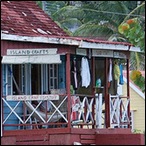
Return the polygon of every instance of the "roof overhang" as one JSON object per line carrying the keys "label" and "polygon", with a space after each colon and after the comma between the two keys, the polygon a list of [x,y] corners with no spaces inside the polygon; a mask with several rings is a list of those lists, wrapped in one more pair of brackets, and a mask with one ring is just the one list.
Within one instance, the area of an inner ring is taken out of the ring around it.
{"label": "roof overhang", "polygon": [[31,42],[44,43],[59,44],[66,45],[70,45],[77,46],[79,48],[97,49],[113,50],[122,51],[128,51],[141,52],[140,47],[135,47],[129,44],[125,44],[121,42],[117,42],[101,41],[97,41],[97,39],[94,43],[92,38],[92,40],[89,39],[87,40],[81,38],[73,37],[41,37],[37,37],[23,36],[13,35],[9,34],[1,33],[1,40],[5,40],[20,41]]}
{"label": "roof overhang", "polygon": [[87,42],[83,41],[80,45],[79,48],[89,48],[89,47],[93,49],[99,49],[114,50],[129,50],[129,46],[116,44],[111,44],[107,43],[109,44],[101,43],[96,43],[92,42],[91,44],[91,42]]}
{"label": "roof overhang", "polygon": [[2,33],[1,36],[1,40],[5,40],[20,41],[31,42],[46,43],[56,44],[69,45],[74,45],[78,46],[80,42],[81,41],[76,40],[63,38],[55,37],[35,37],[31,36],[33,37],[27,36],[22,36],[16,35],[6,34]]}

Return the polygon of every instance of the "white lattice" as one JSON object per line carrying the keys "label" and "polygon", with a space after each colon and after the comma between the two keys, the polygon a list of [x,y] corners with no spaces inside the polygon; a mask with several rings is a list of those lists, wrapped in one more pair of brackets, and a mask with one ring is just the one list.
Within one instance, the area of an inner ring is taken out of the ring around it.
{"label": "white lattice", "polygon": [[84,123],[90,122],[88,120],[90,119],[93,123],[94,121],[92,114],[92,108],[94,99],[92,98],[90,101],[90,103],[87,97],[84,97],[82,101],[79,100],[78,115],[78,119],[76,120],[83,120]]}
{"label": "white lattice", "polygon": [[20,102],[21,101],[17,102],[17,104],[12,108],[9,103],[4,99],[6,98],[2,98],[2,99],[6,105],[10,108],[11,111],[4,120],[3,123],[4,125],[5,123],[13,113],[23,124],[25,122],[21,119],[20,115],[17,114],[15,110],[16,110],[16,109],[20,103]]}
{"label": "white lattice", "polygon": [[122,114],[120,118],[121,123],[127,122],[131,122],[130,121],[128,114],[128,106],[130,102],[130,99],[129,98],[125,100],[121,100],[121,106]]}
{"label": "white lattice", "polygon": [[110,95],[110,122],[112,126],[110,127],[114,126],[118,126],[119,128],[120,118],[120,100],[118,95]]}
{"label": "white lattice", "polygon": [[[40,101],[36,107],[33,106],[31,102],[31,101],[28,100],[24,101],[18,101],[14,107],[11,106],[8,101],[4,98],[2,98],[3,102],[7,105],[8,108],[9,106],[10,112],[5,118],[3,122],[4,125],[9,119],[12,114],[13,114],[19,119],[19,123],[25,124],[28,123],[32,124],[30,122],[30,121],[35,118],[36,119],[44,123],[52,122],[57,121],[61,118],[62,118],[67,122],[68,122],[67,117],[64,116],[67,115],[67,112],[61,112],[59,108],[60,108],[67,98],[67,96],[65,96],[61,103],[58,106],[56,105],[51,101],[50,102],[54,108],[55,109],[53,113],[47,113],[47,114],[43,112],[42,112],[38,109],[42,101]],[[29,113],[29,115],[28,113],[26,117],[24,113],[25,119],[23,119],[23,115],[19,113],[16,112],[17,107],[18,107],[21,102],[24,102],[26,106]]]}
{"label": "white lattice", "polygon": [[96,102],[96,126],[97,128],[101,128],[102,126],[102,97],[103,99],[102,94],[98,94],[100,95],[96,95],[96,100],[95,98]]}
{"label": "white lattice", "polygon": [[126,122],[128,126],[128,122],[129,124],[130,122],[128,114],[128,108],[130,101],[130,99],[128,98],[123,98],[123,100],[120,96],[119,98],[119,95],[110,95],[110,123],[111,127],[117,126],[115,127],[121,127],[119,126]]}

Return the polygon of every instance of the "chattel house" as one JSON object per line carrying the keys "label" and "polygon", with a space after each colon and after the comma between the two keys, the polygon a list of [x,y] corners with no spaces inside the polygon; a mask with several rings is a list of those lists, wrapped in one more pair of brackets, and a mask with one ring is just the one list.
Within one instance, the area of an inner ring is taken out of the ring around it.
{"label": "chattel house", "polygon": [[[130,102],[129,79],[129,57],[131,51],[139,51],[141,49],[125,42],[113,42],[105,40],[101,40],[92,38],[72,37],[67,34],[42,10],[38,7],[34,1],[2,1],[1,4],[1,145],[73,145],[77,143],[84,145],[88,145],[92,144],[99,145],[139,145],[144,144],[144,134],[132,134],[130,124]],[[127,95],[120,94],[120,88],[123,84],[122,77],[122,69],[126,70],[126,75],[128,80],[127,85]]]}

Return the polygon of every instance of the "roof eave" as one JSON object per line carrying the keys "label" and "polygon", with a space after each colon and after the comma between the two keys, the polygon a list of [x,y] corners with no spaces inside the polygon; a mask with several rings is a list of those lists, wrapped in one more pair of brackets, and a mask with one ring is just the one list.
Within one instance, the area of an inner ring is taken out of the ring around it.
{"label": "roof eave", "polygon": [[129,51],[141,52],[139,47],[136,47],[128,45],[118,43],[117,45],[116,43],[114,44],[109,42],[107,43],[103,42],[105,43],[98,41],[100,42],[91,42],[81,39],[77,39],[70,37],[57,37],[59,36],[55,37],[55,36],[48,37],[44,36],[46,37],[40,36],[41,37],[29,36],[22,36],[9,34],[1,33],[1,40],[5,40],[20,41],[30,42],[45,43],[57,44],[68,45],[73,45],[78,47],[79,48],[97,49],[112,50]]}
{"label": "roof eave", "polygon": [[7,34],[2,33],[1,36],[1,40],[5,40],[18,41],[32,42],[43,43],[59,44],[68,45],[72,45],[79,46],[80,43],[81,42],[76,40],[63,38],[55,37],[45,37],[39,36],[41,37],[27,36],[21,36],[17,35]]}
{"label": "roof eave", "polygon": [[89,47],[93,49],[98,49],[113,50],[127,51],[140,52],[141,52],[140,47],[136,47],[129,45],[120,44],[120,41],[119,44],[113,44],[113,41],[110,45],[110,43],[105,44],[107,43],[97,42],[99,43],[95,42],[90,42],[82,41],[82,44],[81,42],[79,48],[89,48]]}

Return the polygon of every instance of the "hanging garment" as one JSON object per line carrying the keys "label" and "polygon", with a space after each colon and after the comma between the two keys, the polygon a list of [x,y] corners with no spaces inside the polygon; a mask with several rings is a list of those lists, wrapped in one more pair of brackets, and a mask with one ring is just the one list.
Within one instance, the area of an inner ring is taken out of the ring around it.
{"label": "hanging garment", "polygon": [[120,74],[120,69],[118,64],[115,64],[114,67],[114,78],[115,80],[119,80]]}
{"label": "hanging garment", "polygon": [[91,79],[90,76],[90,71],[88,62],[87,58],[83,57],[82,56],[81,65],[81,75],[82,83],[82,87],[86,87],[87,88],[90,84]]}
{"label": "hanging garment", "polygon": [[71,70],[72,73],[71,78],[71,84],[72,84],[74,89],[76,90],[78,87],[77,73],[77,67],[76,60],[75,57],[72,63]]}
{"label": "hanging garment", "polygon": [[109,69],[108,82],[108,87],[110,87],[110,83],[112,80],[112,60],[110,59]]}
{"label": "hanging garment", "polygon": [[71,121],[78,120],[79,110],[80,105],[80,101],[79,96],[71,96],[71,104],[72,108],[71,117]]}
{"label": "hanging garment", "polygon": [[124,84],[123,73],[123,68],[122,64],[119,65],[120,71],[119,84],[123,85]]}

